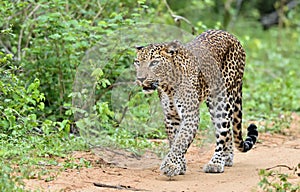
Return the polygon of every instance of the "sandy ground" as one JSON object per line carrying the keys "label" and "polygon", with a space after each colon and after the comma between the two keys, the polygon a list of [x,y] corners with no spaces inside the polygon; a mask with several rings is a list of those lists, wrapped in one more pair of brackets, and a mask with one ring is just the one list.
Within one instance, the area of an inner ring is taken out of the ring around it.
{"label": "sandy ground", "polygon": [[[207,174],[202,171],[204,164],[208,162],[213,152],[213,144],[200,148],[193,144],[188,151],[187,155],[188,169],[185,175],[176,176],[171,180],[160,174],[159,165],[161,160],[153,154],[148,152],[140,157],[135,156],[127,152],[118,150],[96,149],[90,152],[74,152],[71,157],[75,159],[83,158],[86,160],[91,161],[93,166],[91,168],[69,169],[59,172],[53,180],[46,182],[44,178],[25,180],[26,188],[31,190],[52,191],[80,191],[84,192],[103,191],[119,191],[120,189],[109,188],[112,186],[123,187],[124,191],[133,191],[137,190],[141,191],[182,192],[187,192],[191,191],[200,192],[202,191],[207,192],[221,191],[226,192],[246,192],[259,191],[257,185],[260,179],[258,174],[259,170],[273,167],[279,165],[286,165],[290,167],[294,167],[300,163],[300,120],[299,116],[293,115],[294,120],[286,135],[272,134],[265,133],[260,135],[259,140],[254,149],[246,153],[235,152],[234,164],[233,167],[225,167],[225,172],[221,174]],[[289,180],[294,183],[300,183],[300,177],[295,174]],[[283,167],[279,171],[292,174],[293,172]],[[52,167],[54,174],[60,167]],[[102,187],[95,186],[94,183],[99,183],[103,185]]]}

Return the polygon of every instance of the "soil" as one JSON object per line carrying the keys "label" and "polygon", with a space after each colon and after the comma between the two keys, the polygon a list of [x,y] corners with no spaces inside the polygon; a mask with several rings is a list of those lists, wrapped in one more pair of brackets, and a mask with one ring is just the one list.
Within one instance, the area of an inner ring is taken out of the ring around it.
{"label": "soil", "polygon": [[[234,163],[233,167],[225,167],[225,172],[221,174],[207,174],[202,171],[204,164],[208,162],[213,152],[214,144],[208,144],[199,148],[196,143],[190,147],[186,156],[188,167],[186,174],[174,177],[170,179],[160,173],[159,166],[161,159],[151,152],[147,152],[140,156],[134,155],[129,152],[118,150],[104,148],[100,148],[87,152],[75,152],[70,156],[76,160],[83,158],[88,161],[93,162],[91,168],[67,169],[63,171],[57,171],[62,167],[56,166],[46,168],[54,171],[49,173],[49,175],[36,179],[25,180],[26,188],[30,190],[53,191],[78,191],[83,192],[106,191],[151,191],[172,192],[207,191],[242,192],[261,191],[258,187],[258,182],[260,181],[259,170],[278,166],[277,170],[281,172],[290,174],[289,181],[293,183],[300,183],[299,170],[289,170],[287,166],[292,168],[297,166],[300,162],[300,117],[293,113],[293,120],[290,128],[284,132],[286,134],[272,134],[266,133],[260,134],[258,142],[252,150],[246,153],[235,151]],[[52,173],[54,177],[48,181]]]}

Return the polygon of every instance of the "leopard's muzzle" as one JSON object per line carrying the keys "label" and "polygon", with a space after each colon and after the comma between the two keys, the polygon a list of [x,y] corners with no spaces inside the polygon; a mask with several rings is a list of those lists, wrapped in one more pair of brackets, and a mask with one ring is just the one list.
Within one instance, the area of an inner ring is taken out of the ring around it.
{"label": "leopard's muzzle", "polygon": [[137,81],[137,85],[141,86],[143,88],[143,92],[146,94],[150,94],[154,92],[157,88],[159,86],[159,82],[158,81],[150,82],[145,80],[147,79],[143,78],[138,78]]}

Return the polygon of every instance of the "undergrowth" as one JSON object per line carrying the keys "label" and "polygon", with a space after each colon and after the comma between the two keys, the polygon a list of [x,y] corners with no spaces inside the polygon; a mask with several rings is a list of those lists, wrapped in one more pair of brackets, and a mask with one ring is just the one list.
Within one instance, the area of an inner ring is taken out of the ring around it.
{"label": "undergrowth", "polygon": [[289,174],[281,170],[268,170],[262,169],[259,171],[260,181],[258,185],[263,191],[272,192],[287,192],[285,191],[291,192],[295,192],[300,191],[300,184],[299,180],[300,174],[299,172],[300,168],[300,162],[298,165],[293,168],[288,167],[284,166],[283,168],[287,168],[291,170]]}

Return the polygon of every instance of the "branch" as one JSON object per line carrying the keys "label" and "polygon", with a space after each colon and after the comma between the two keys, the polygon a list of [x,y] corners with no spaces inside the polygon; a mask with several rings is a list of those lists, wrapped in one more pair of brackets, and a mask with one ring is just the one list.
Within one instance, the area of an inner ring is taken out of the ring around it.
{"label": "branch", "polygon": [[[17,60],[20,61],[21,59],[21,52],[22,40],[25,27],[24,26],[26,25],[23,25],[20,32],[19,36],[18,45],[18,55]],[[38,4],[27,16],[23,22],[25,24],[30,17],[40,8],[40,4]]]}
{"label": "branch", "polygon": [[164,2],[167,8],[169,13],[172,15],[174,14],[172,10],[167,2],[167,0],[164,0]]}
{"label": "branch", "polygon": [[234,17],[230,20],[229,25],[229,27],[233,27],[236,21],[241,10],[242,5],[243,1],[244,0],[237,0],[236,3],[236,13],[232,16]]}
{"label": "branch", "polygon": [[78,12],[78,16],[77,14],[76,18],[78,21],[81,17],[82,16],[84,15],[80,12],[83,12],[80,10],[85,10],[89,7],[90,1],[91,0],[87,0],[87,2],[86,0],[84,6],[82,5],[76,5],[76,7],[80,9]]}
{"label": "branch", "polygon": [[10,54],[14,55],[13,54],[8,48],[2,41],[0,38],[0,44],[4,49],[6,53]]}
{"label": "branch", "polygon": [[104,8],[105,8],[109,1],[106,1],[104,5],[102,7],[99,1],[97,2],[99,9],[99,10],[95,16],[94,17],[92,23],[94,23],[96,19],[100,16]]}
{"label": "branch", "polygon": [[[128,110],[128,104],[123,110],[122,115],[119,121],[118,120],[118,124],[122,124],[121,123],[123,120]],[[131,90],[128,96],[128,101],[130,101],[131,97],[133,92]]]}
{"label": "branch", "polygon": [[189,26],[190,24],[190,26],[192,30],[192,34],[195,35],[196,31],[195,26],[186,18],[185,17],[174,14],[173,10],[172,10],[167,2],[167,0],[164,0],[164,2],[168,10],[168,11],[173,19],[174,19],[175,23],[179,23],[178,24],[180,27],[180,22],[181,20],[185,21]]}

